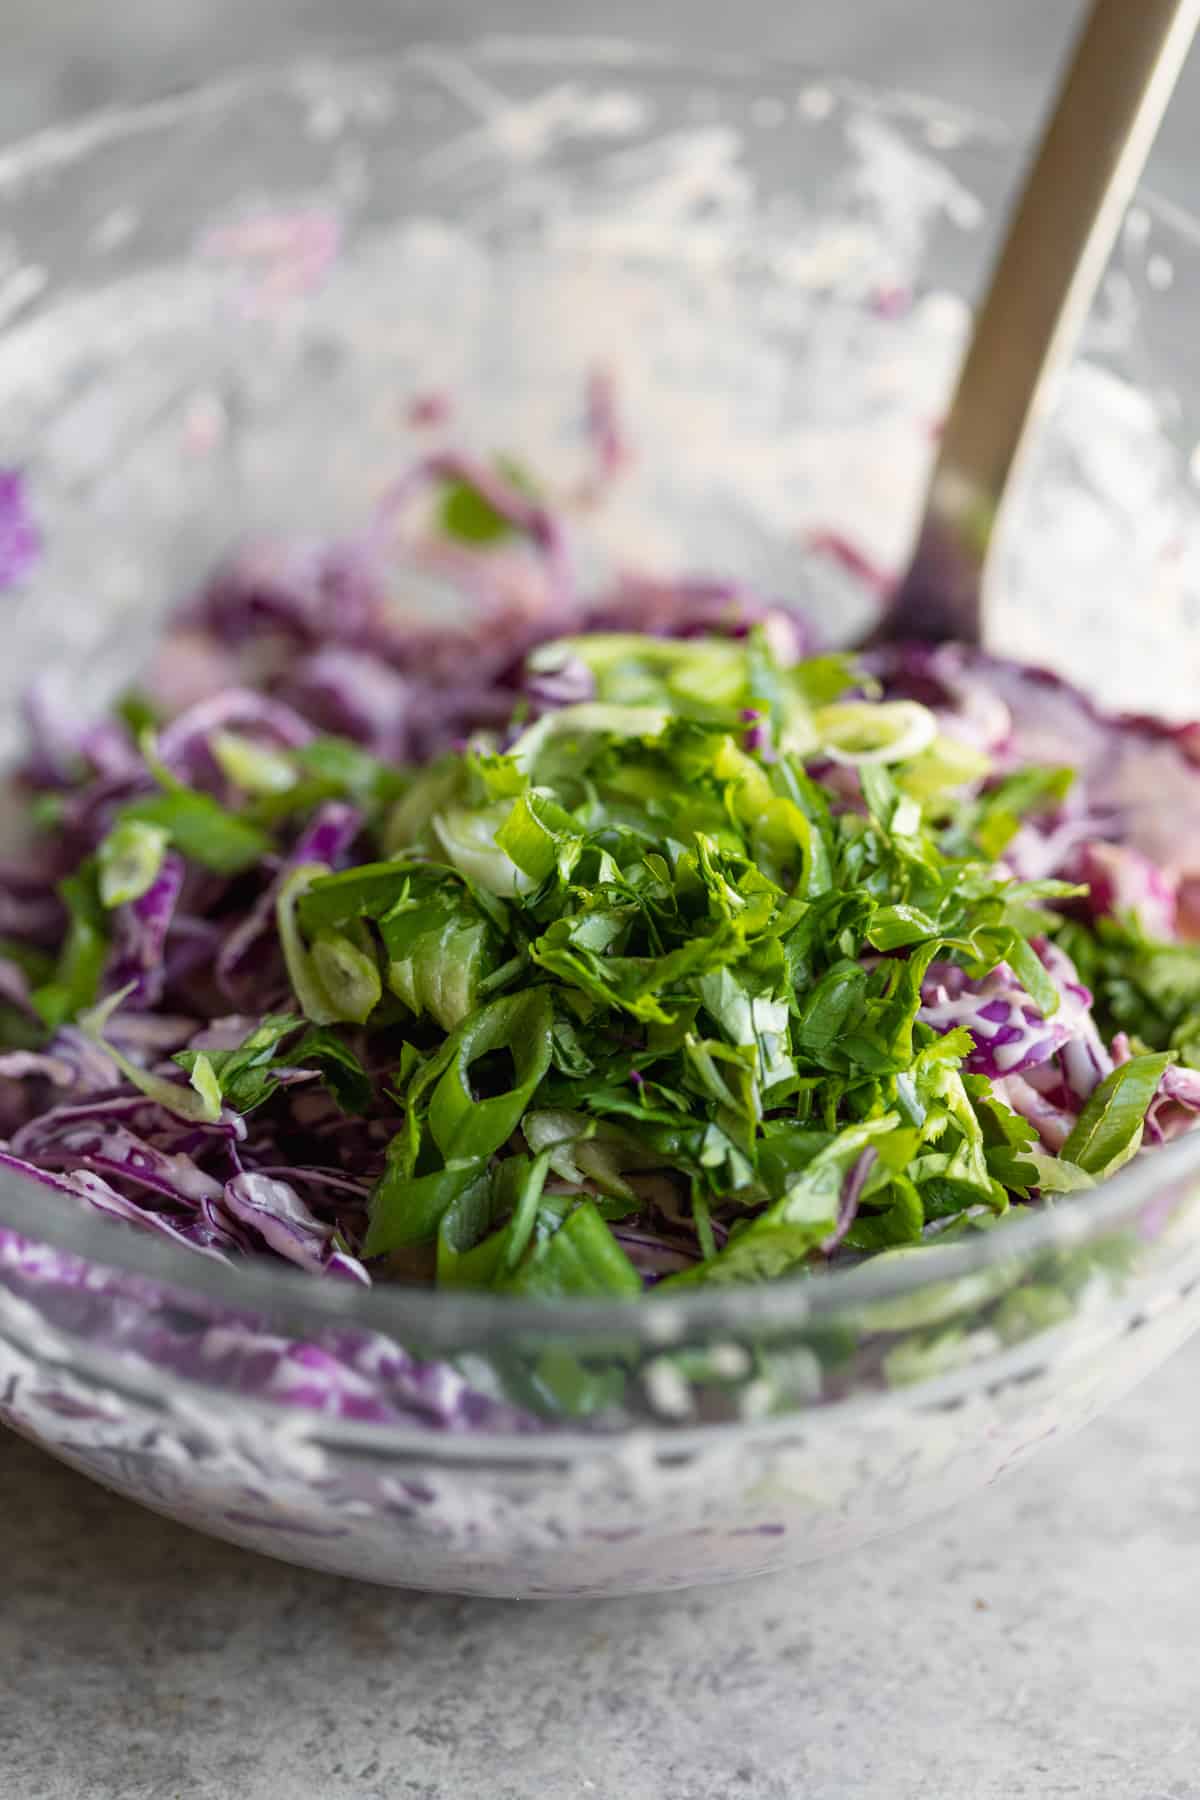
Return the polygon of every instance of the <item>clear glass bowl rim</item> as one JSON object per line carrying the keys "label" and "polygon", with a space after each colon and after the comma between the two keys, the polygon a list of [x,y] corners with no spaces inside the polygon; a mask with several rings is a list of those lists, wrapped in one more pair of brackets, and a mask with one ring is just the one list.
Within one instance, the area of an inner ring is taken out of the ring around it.
{"label": "clear glass bowl rim", "polygon": [[[289,1329],[356,1327],[419,1341],[431,1351],[445,1352],[520,1340],[637,1341],[649,1347],[730,1332],[779,1330],[919,1293],[937,1284],[971,1277],[1002,1263],[1024,1263],[1045,1252],[1076,1248],[1130,1223],[1157,1194],[1200,1174],[1199,1131],[1128,1165],[1094,1194],[1006,1218],[1000,1226],[946,1246],[931,1245],[900,1259],[885,1258],[821,1275],[784,1278],[768,1284],[648,1297],[636,1302],[525,1302],[474,1293],[317,1280],[261,1258],[222,1263],[79,1208],[75,1201],[7,1172],[0,1177],[0,1226],[115,1272],[148,1278],[181,1293],[265,1313]],[[309,97],[322,77],[417,70],[438,56],[483,57],[497,65],[618,71],[650,84],[657,73],[690,74],[729,91],[750,80],[768,86],[816,83],[842,104],[873,108],[914,121],[952,121],[962,138],[1001,153],[1015,149],[1014,133],[1002,124],[930,96],[867,84],[785,56],[679,52],[665,46],[608,38],[491,34],[474,42],[449,40],[373,52],[356,43],[353,51],[255,67],[129,107],[106,109],[0,146],[0,197],[29,181],[72,167],[108,144],[219,112],[259,95]],[[1136,199],[1173,235],[1200,247],[1200,218],[1142,188]]]}

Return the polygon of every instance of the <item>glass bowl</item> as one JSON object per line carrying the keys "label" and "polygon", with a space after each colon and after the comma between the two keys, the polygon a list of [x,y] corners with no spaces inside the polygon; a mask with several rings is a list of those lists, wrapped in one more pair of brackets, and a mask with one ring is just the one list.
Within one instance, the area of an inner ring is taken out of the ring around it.
{"label": "glass bowl", "polygon": [[[45,552],[23,589],[7,594],[1,749],[16,748],[20,692],[47,669],[80,709],[96,710],[147,656],[161,616],[232,541],[250,532],[296,541],[352,534],[399,469],[438,444],[516,453],[568,499],[579,580],[613,569],[733,576],[805,608],[830,638],[852,636],[907,547],[938,421],[1017,162],[1004,134],[932,104],[752,61],[698,61],[614,44],[500,41],[257,74],[0,151],[0,466],[25,470]],[[7,1176],[0,1183],[0,1419],[115,1490],[207,1531],[300,1563],[399,1585],[511,1596],[616,1592],[711,1581],[809,1561],[906,1524],[973,1490],[1126,1390],[1189,1335],[1200,1317],[1200,1134],[1130,1166],[1096,1195],[1015,1217],[969,1240],[826,1276],[624,1306],[550,1305],[313,1281],[254,1260],[231,1267],[120,1226]],[[1184,353],[1200,283],[1197,227],[1147,199],[1139,203],[1003,544],[997,647],[1062,667],[1116,704],[1180,713],[1200,671],[1191,452],[1200,419],[1200,369]],[[602,378],[634,454],[617,482],[597,480],[586,396]],[[447,601],[397,571],[398,601],[418,611]]]}

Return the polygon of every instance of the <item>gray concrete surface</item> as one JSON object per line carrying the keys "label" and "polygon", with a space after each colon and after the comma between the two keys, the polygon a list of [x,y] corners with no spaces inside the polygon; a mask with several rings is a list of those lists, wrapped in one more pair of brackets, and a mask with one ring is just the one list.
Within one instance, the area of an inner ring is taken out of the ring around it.
{"label": "gray concrete surface", "polygon": [[[615,1800],[1200,1800],[1200,1438],[1195,1425],[1200,1342],[1105,1421],[941,1523],[792,1579],[692,1596],[528,1608],[389,1593],[296,1571],[209,1542],[105,1494],[8,1436],[0,1439],[0,1796],[13,1800]],[[1074,0],[858,0],[834,9],[808,1],[608,0],[602,10],[570,0],[164,0],[0,0],[0,139],[13,138],[59,116],[138,97],[254,59],[336,43],[472,35],[482,29],[592,30],[804,56],[980,107],[1031,128],[1081,6]],[[1155,161],[1154,180],[1178,199],[1196,201],[1200,68],[1193,66]]]}
{"label": "gray concrete surface", "polygon": [[1198,1800],[1200,1786],[1200,1444],[1195,1409],[1200,1340],[1116,1412],[940,1522],[785,1579],[671,1597],[529,1605],[404,1595],[288,1568],[209,1541],[110,1497],[11,1438],[0,1437],[0,1785],[5,1800],[1024,1800]]}

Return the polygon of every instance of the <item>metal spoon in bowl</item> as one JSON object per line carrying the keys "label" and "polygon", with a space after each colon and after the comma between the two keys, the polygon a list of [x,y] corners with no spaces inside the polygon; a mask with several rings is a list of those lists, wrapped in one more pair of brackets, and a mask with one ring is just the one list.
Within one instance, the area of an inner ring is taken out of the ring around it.
{"label": "metal spoon in bowl", "polygon": [[1003,504],[1058,376],[1069,362],[1124,215],[1200,20],[1200,0],[1094,0],[981,306],[943,434],[912,564],[892,596],[872,641],[901,638],[956,639],[978,644],[985,639],[991,548]]}

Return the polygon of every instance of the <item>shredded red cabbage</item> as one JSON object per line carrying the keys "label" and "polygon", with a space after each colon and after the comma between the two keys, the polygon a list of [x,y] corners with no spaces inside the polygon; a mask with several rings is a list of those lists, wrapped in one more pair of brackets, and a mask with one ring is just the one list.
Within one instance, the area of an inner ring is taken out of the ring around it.
{"label": "shredded red cabbage", "polygon": [[[770,667],[786,671],[814,649],[802,618],[722,581],[628,579],[600,596],[579,595],[562,522],[512,471],[443,452],[428,458],[387,494],[359,543],[260,543],[237,550],[182,612],[156,660],[146,694],[103,723],[80,723],[42,684],[28,698],[29,749],[19,784],[48,823],[23,857],[0,868],[1,1165],[209,1256],[267,1254],[316,1275],[368,1283],[368,1212],[407,1117],[396,1074],[404,1036],[384,1019],[369,1032],[356,1026],[379,1000],[379,981],[359,927],[315,936],[306,994],[282,924],[309,871],[328,876],[371,862],[371,821],[403,800],[411,770],[487,731],[505,748],[518,731],[565,708],[599,704],[596,670],[577,649],[551,664],[526,661],[547,640],[633,632],[645,639],[762,641]],[[1155,1051],[1172,1055],[1143,1113],[1146,1142],[1162,1142],[1200,1114],[1200,1072],[1190,1064],[1200,989],[1178,897],[1200,873],[1199,732],[1104,718],[1065,682],[954,646],[900,646],[867,659],[882,699],[931,711],[942,742],[973,754],[941,823],[949,855],[964,832],[1017,881],[1073,883],[1086,891],[1050,898],[1047,935],[1026,936],[1031,964],[995,959],[984,974],[946,953],[930,960],[919,983],[918,1024],[967,1046],[959,1060],[1051,1155],[1079,1138],[1096,1090]],[[625,1181],[618,1154],[597,1173],[594,1161],[553,1162],[543,1205],[593,1193],[608,1205],[612,1240],[646,1285],[688,1274],[739,1244],[737,1207],[698,1222],[650,1177]],[[418,564],[460,576],[490,609],[479,631],[398,618],[390,595],[397,520],[431,499],[457,509],[462,530],[409,543]],[[863,1143],[839,1172],[829,1229],[805,1246],[826,1256],[888,1244],[876,1200],[888,1173],[876,1144]],[[40,547],[19,477],[0,472],[0,587],[21,578]],[[600,478],[614,480],[629,455],[603,379],[588,396]],[[743,750],[770,768],[788,742],[767,698],[741,710]],[[812,767],[828,770],[835,815],[878,808],[856,764],[831,752]],[[1149,944],[1193,980],[1190,1003],[1136,986]],[[364,1010],[323,1018],[318,996],[330,975],[365,992]],[[464,862],[462,957],[491,925]],[[518,551],[532,559],[534,604],[519,604],[495,569]],[[903,920],[858,965],[869,981],[915,939]],[[352,1401],[363,1352],[356,1350],[320,1388]],[[428,1279],[431,1249],[399,1249],[388,1273]],[[282,1353],[266,1378],[293,1397],[310,1390]],[[666,1108],[671,1100],[633,1067],[638,1106]],[[564,1077],[579,1054],[563,1027],[553,1052]],[[470,1191],[448,1179],[439,1204],[449,1220]],[[388,1376],[411,1389],[427,1377],[410,1368]],[[704,1081],[735,1080],[713,1063]],[[624,1101],[604,1101],[619,1127]]]}
{"label": "shredded red cabbage", "polygon": [[41,535],[34,521],[30,508],[24,479],[18,471],[0,468],[0,591],[15,585],[24,578],[37,560],[41,551]]}

